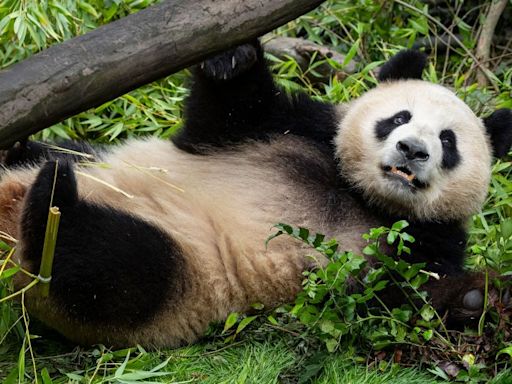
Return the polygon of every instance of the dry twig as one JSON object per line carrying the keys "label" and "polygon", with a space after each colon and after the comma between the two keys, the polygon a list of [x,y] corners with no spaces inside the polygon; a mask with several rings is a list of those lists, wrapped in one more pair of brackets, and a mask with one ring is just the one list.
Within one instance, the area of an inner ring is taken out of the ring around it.
{"label": "dry twig", "polygon": [[490,56],[491,45],[497,23],[509,0],[498,0],[496,1],[491,1],[487,15],[481,29],[476,49],[476,56],[482,64],[477,72],[477,81],[480,86],[486,86],[488,83],[485,71],[488,70],[488,63]]}

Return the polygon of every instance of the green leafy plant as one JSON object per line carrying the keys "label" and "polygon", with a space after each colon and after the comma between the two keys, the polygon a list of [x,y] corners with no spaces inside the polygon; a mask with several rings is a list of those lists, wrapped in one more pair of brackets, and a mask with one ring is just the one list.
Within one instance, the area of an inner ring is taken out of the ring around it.
{"label": "green leafy plant", "polygon": [[[8,351],[12,344],[7,342],[9,338],[13,341],[20,340],[24,334],[22,323],[20,320],[20,312],[18,306],[11,300],[1,300],[0,305],[0,348],[4,353]],[[12,294],[13,290],[13,276],[20,271],[20,267],[10,263],[10,261],[15,250],[3,241],[0,241],[0,298],[5,298]]]}
{"label": "green leafy plant", "polygon": [[[382,227],[372,229],[362,236],[369,242],[362,252],[374,260],[370,263],[367,258],[353,253],[340,251],[336,240],[326,240],[323,234],[311,234],[306,228],[296,228],[286,224],[275,225],[277,232],[270,237],[268,241],[278,236],[287,235],[310,246],[315,253],[312,258],[317,261],[320,255],[328,260],[313,270],[304,272],[303,289],[292,306],[284,306],[286,315],[298,320],[305,328],[303,338],[315,338],[321,341],[330,353],[357,344],[362,354],[390,351],[402,357],[402,351],[407,350],[410,356],[432,356],[433,360],[446,359],[442,369],[435,364],[430,371],[443,378],[449,378],[446,372],[457,372],[452,376],[462,381],[488,379],[486,360],[509,354],[510,350],[501,331],[497,330],[497,323],[490,322],[486,337],[495,337],[502,341],[496,342],[487,356],[477,358],[462,333],[446,330],[442,318],[430,304],[425,292],[420,289],[430,278],[439,279],[436,274],[424,270],[424,263],[410,264],[402,256],[411,252],[409,245],[416,240],[404,231],[409,224],[405,221],[393,223],[392,228]],[[392,290],[392,296],[401,295],[406,303],[394,308],[385,299],[388,290]],[[381,250],[382,243],[396,248],[397,259],[385,254]],[[438,349],[443,351],[442,357],[436,353]]]}
{"label": "green leafy plant", "polygon": [[[378,350],[396,343],[417,343],[430,340],[439,321],[434,319],[435,312],[425,299],[425,294],[419,291],[420,286],[428,280],[429,274],[422,270],[424,264],[409,264],[402,259],[397,261],[381,252],[379,244],[383,239],[390,245],[396,244],[398,254],[411,252],[406,244],[414,241],[413,237],[402,231],[408,225],[404,220],[396,223],[390,228],[382,227],[374,229],[364,236],[370,243],[363,252],[379,261],[379,266],[369,266],[367,259],[363,256],[348,252],[338,251],[339,245],[336,240],[324,241],[324,235],[318,234],[311,235],[306,228],[294,228],[286,224],[275,225],[278,230],[271,238],[286,234],[307,244],[329,260],[328,264],[311,271],[304,272],[303,290],[298,296],[293,307],[288,312],[295,316],[326,344],[327,349],[332,352],[339,348],[342,337],[360,338],[363,334],[364,340]],[[390,308],[379,298],[379,293],[387,288],[390,283],[395,283],[399,288],[411,296],[421,297],[425,301],[419,309],[413,304],[404,305],[399,308]],[[413,324],[408,324],[415,314],[421,314],[420,320]]]}

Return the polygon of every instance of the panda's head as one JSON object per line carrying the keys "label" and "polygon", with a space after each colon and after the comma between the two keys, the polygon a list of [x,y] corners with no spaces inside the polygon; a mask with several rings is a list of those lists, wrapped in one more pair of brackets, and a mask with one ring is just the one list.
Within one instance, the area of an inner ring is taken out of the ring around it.
{"label": "panda's head", "polygon": [[488,190],[492,157],[500,157],[506,154],[512,142],[512,110],[500,109],[484,120],[477,117],[466,104],[447,88],[420,80],[426,57],[417,51],[403,51],[384,65],[379,75],[380,85],[350,104],[346,110],[335,143],[342,174],[351,184],[361,190],[369,201],[390,213],[407,218],[427,220],[465,220],[480,209]]}

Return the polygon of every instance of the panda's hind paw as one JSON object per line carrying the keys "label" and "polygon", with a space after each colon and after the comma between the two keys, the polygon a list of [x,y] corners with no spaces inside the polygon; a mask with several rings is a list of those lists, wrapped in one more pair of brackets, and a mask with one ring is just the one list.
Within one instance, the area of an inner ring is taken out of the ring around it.
{"label": "panda's hind paw", "polygon": [[[495,308],[499,311],[511,309],[512,301],[510,295],[510,287],[505,287],[500,290],[490,282],[486,299],[485,294],[485,283],[486,279],[484,273],[471,273],[453,280],[451,286],[455,294],[450,301],[450,305],[447,306],[449,313],[448,319],[450,323],[456,326],[476,326],[484,309],[484,306]],[[491,280],[497,279],[507,285],[507,281],[502,277],[498,277],[495,273],[490,273]]]}
{"label": "panda's hind paw", "polygon": [[22,163],[26,155],[26,140],[22,141],[18,141],[13,144],[10,148],[0,150],[0,164],[8,167]]}
{"label": "panda's hind paw", "polygon": [[259,44],[244,44],[219,54],[205,61],[198,66],[205,76],[214,80],[223,81],[230,80],[246,72],[251,69],[258,59]]}

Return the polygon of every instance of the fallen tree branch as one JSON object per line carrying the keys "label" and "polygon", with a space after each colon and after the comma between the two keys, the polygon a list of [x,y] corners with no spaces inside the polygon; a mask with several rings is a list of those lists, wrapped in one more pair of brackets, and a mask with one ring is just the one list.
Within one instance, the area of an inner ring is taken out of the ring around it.
{"label": "fallen tree branch", "polygon": [[52,47],[0,72],[0,148],[8,147],[12,143],[75,114],[108,101],[140,86],[163,77],[200,61],[212,54],[261,35],[313,9],[324,0],[245,0],[241,2],[229,0],[169,0]]}
{"label": "fallen tree branch", "polygon": [[348,64],[344,66],[345,55],[339,53],[334,49],[317,44],[311,41],[299,38],[272,36],[268,36],[268,40],[264,42],[264,50],[280,59],[285,60],[289,57],[293,58],[304,72],[310,65],[311,58],[316,55],[317,59],[329,59],[337,63],[340,69],[336,69],[328,63],[323,63],[315,68],[315,72],[322,76],[319,78],[310,77],[312,81],[326,82],[334,75],[340,78],[343,78],[350,74],[355,73],[356,68],[355,61],[351,60]]}
{"label": "fallen tree branch", "polygon": [[495,29],[499,19],[505,8],[509,0],[494,0],[490,2],[489,10],[481,29],[476,49],[476,57],[482,62],[482,66],[477,70],[477,81],[480,86],[486,86],[488,83],[485,71],[488,70],[488,63],[490,56],[491,46]]}

